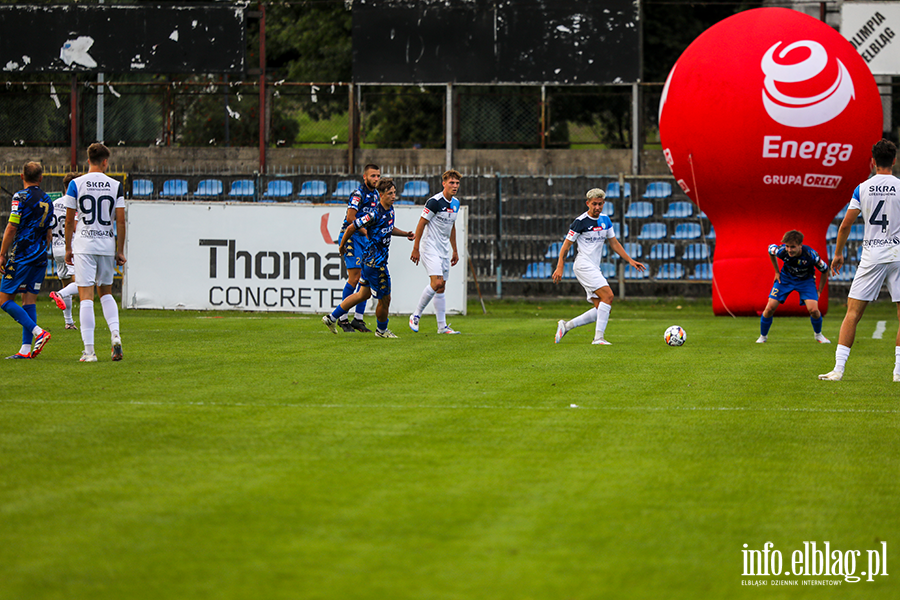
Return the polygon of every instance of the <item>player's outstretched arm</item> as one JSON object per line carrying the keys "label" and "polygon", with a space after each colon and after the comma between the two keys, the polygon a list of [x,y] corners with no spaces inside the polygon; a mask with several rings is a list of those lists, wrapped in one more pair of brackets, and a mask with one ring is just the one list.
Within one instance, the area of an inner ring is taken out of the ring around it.
{"label": "player's outstretched arm", "polygon": [[625,260],[634,268],[639,271],[643,271],[647,268],[645,264],[636,261],[629,256],[627,252],[617,238],[613,237],[608,240],[608,243],[611,249],[617,253],[621,257]]}

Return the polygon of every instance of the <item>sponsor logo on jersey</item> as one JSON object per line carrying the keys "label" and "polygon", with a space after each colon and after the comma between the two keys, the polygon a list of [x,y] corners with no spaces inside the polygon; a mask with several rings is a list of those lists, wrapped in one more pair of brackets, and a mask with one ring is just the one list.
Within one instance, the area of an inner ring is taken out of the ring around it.
{"label": "sponsor logo on jersey", "polygon": [[88,180],[86,183],[86,188],[106,189],[108,190],[111,189],[111,184],[107,181],[98,181]]}

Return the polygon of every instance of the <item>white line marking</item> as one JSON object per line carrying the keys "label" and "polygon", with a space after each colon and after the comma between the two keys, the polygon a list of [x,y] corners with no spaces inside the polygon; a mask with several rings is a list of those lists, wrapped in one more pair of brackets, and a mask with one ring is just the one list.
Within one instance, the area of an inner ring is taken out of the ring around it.
{"label": "white line marking", "polygon": [[878,321],[874,332],[872,336],[873,339],[882,339],[884,334],[886,330],[886,321]]}
{"label": "white line marking", "polygon": [[275,403],[211,402],[137,401],[95,402],[75,400],[0,400],[0,404],[99,405],[120,405],[174,407],[205,407],[325,409],[361,410],[366,409],[391,410],[454,410],[541,411],[588,410],[617,412],[733,412],[756,413],[824,413],[898,414],[900,410],[886,409],[824,408],[760,407],[730,407],[712,406],[708,407],[676,406],[576,406],[510,406],[488,405],[401,405],[379,404],[309,404]]}

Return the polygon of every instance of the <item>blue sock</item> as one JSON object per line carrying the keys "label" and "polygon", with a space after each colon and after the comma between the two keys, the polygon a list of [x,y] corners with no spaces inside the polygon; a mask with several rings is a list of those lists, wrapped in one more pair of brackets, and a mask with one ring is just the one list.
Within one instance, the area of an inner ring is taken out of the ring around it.
{"label": "blue sock", "polygon": [[760,327],[761,335],[767,336],[774,319],[773,317],[767,318],[762,316],[760,322]]}
{"label": "blue sock", "polygon": [[[24,305],[22,308],[31,319],[36,323],[37,319],[37,315],[36,304],[30,305]],[[33,341],[33,337],[32,330],[28,329],[23,326],[23,345],[30,345]]]}
{"label": "blue sock", "polygon": [[331,314],[331,317],[335,320],[336,320],[347,313],[348,311],[344,310],[340,305],[338,305]]}
{"label": "blue sock", "polygon": [[36,327],[36,323],[34,321],[22,307],[17,304],[12,300],[9,300],[0,307],[17,322],[30,332]]}
{"label": "blue sock", "polygon": [[377,329],[382,332],[386,330],[388,326],[389,320],[387,320],[383,322],[379,320],[377,320]]}
{"label": "blue sock", "polygon": [[355,287],[348,283],[346,283],[343,289],[342,294],[342,300],[346,299],[346,298],[354,293]]}
{"label": "blue sock", "polygon": [[820,317],[816,319],[811,317],[810,318],[814,331],[817,335],[821,333],[823,321],[823,317]]}
{"label": "blue sock", "polygon": [[368,301],[361,301],[355,308],[356,318],[362,320],[367,306]]}

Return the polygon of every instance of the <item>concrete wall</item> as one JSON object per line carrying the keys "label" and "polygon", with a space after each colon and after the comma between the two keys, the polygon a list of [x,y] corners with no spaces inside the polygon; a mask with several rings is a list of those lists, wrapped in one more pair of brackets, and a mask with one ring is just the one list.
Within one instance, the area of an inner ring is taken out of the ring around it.
{"label": "concrete wall", "polygon": [[[468,172],[495,172],[532,175],[559,174],[585,174],[608,175],[631,172],[631,150],[540,150],[509,149],[505,150],[455,150],[453,167]],[[355,169],[348,169],[348,150],[344,148],[308,149],[272,148],[267,150],[267,164],[271,170],[325,171],[343,173],[358,172],[365,163],[373,162],[390,171],[402,170],[414,173],[440,173],[445,169],[446,155],[443,149],[357,149],[354,154]],[[259,168],[258,148],[185,148],[175,147],[121,148],[112,147],[112,170],[127,172],[211,172],[252,173]],[[35,160],[41,162],[46,170],[69,171],[71,151],[65,148],[0,147],[0,165],[18,171],[25,162]],[[645,150],[642,154],[641,175],[669,175],[661,150]],[[86,164],[86,150],[78,150],[78,165]]]}

